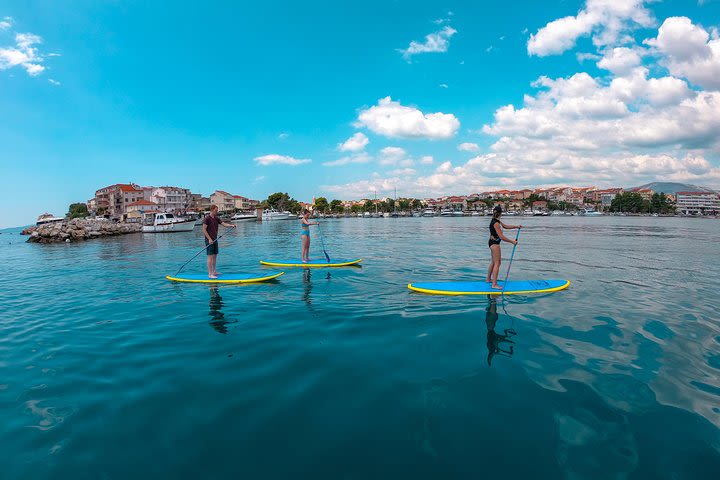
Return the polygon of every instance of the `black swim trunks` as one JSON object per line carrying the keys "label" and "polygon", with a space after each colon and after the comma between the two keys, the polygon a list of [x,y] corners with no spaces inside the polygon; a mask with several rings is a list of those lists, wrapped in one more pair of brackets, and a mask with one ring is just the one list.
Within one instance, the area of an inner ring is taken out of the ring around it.
{"label": "black swim trunks", "polygon": [[210,246],[210,242],[209,242],[206,237],[205,240],[207,255],[218,255],[219,249],[217,238]]}

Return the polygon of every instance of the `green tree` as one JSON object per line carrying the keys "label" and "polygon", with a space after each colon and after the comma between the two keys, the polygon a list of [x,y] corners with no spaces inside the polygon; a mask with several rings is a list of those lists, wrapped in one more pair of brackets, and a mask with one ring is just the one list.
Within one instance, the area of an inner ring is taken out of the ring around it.
{"label": "green tree", "polygon": [[264,208],[271,208],[282,211],[286,210],[292,213],[297,213],[302,209],[298,201],[291,197],[287,193],[277,192],[270,195],[265,201],[261,202],[261,206]]}
{"label": "green tree", "polygon": [[317,197],[315,200],[314,204],[314,208],[315,210],[320,212],[321,213],[326,213],[329,207],[328,200],[324,197]]}
{"label": "green tree", "polygon": [[68,216],[70,219],[79,218],[86,218],[89,214],[86,203],[74,203],[69,206]]}
{"label": "green tree", "polygon": [[356,214],[357,213],[361,212],[363,208],[361,205],[357,204],[351,206],[351,212]]}
{"label": "green tree", "polygon": [[612,201],[610,210],[614,212],[643,213],[650,211],[650,202],[646,200],[637,192],[625,192],[617,195]]}
{"label": "green tree", "polygon": [[418,199],[414,199],[412,202],[412,208],[416,210],[423,208],[423,203],[422,201]]}
{"label": "green tree", "polygon": [[405,211],[410,210],[411,206],[411,200],[407,199],[403,199],[398,201],[398,206],[401,211]]}
{"label": "green tree", "polygon": [[335,199],[333,199],[330,203],[330,208],[333,213],[340,214],[344,212],[344,206],[342,201]]}
{"label": "green tree", "polygon": [[364,205],[364,211],[370,212],[371,210],[374,211],[374,205],[372,201],[371,200],[367,200]]}

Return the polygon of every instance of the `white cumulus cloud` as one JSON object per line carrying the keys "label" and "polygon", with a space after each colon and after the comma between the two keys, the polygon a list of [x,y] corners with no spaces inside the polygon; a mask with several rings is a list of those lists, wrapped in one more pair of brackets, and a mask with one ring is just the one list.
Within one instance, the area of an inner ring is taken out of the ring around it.
{"label": "white cumulus cloud", "polygon": [[594,45],[602,46],[612,46],[627,42],[630,38],[626,31],[639,27],[650,27],[654,21],[652,14],[645,6],[646,0],[587,0],[585,7],[575,16],[567,16],[550,22],[531,36],[527,44],[527,50],[530,55],[545,56],[549,55],[560,54],[574,47],[580,37],[592,35]]}
{"label": "white cumulus cloud", "polygon": [[284,165],[294,166],[311,162],[311,159],[298,159],[290,156],[286,156],[277,154],[270,154],[254,158],[254,161],[259,165],[266,166],[279,164]]}
{"label": "white cumulus cloud", "polygon": [[602,58],[597,63],[597,67],[608,70],[617,75],[623,75],[628,73],[641,64],[642,60],[641,55],[635,49],[624,47],[618,47],[607,50]]}
{"label": "white cumulus cloud", "polygon": [[364,152],[357,153],[343,157],[336,160],[325,162],[322,165],[330,167],[343,166],[353,164],[360,164],[367,163],[372,161],[372,157]]}
{"label": "white cumulus cloud", "polygon": [[439,31],[426,35],[425,40],[422,42],[412,41],[407,49],[401,50],[400,51],[408,62],[413,55],[424,53],[438,53],[447,52],[449,45],[449,39],[458,31],[449,26],[445,26]]}
{"label": "white cumulus cloud", "polygon": [[480,150],[480,149],[479,145],[475,143],[465,142],[458,145],[458,150],[463,151],[472,152],[476,152]]}
{"label": "white cumulus cloud", "polygon": [[[45,70],[45,66],[42,65],[44,58],[35,46],[42,43],[41,37],[30,33],[17,33],[15,36],[15,45],[12,46],[0,47],[0,70],[6,70],[15,67],[22,67],[31,76],[37,76]],[[9,25],[5,29],[10,27],[11,23],[6,20],[3,21]]]}
{"label": "white cumulus cloud", "polygon": [[720,39],[714,38],[703,27],[696,25],[687,17],[672,17],[665,20],[659,29],[657,37],[644,42],[655,48],[661,57],[660,61],[673,75],[685,78],[695,84],[707,89],[720,90]]}
{"label": "white cumulus cloud", "polygon": [[338,150],[342,151],[357,152],[362,150],[368,145],[369,141],[367,136],[361,132],[358,132],[341,144],[338,145]]}
{"label": "white cumulus cloud", "polygon": [[379,100],[377,105],[365,109],[361,111],[355,124],[358,127],[365,127],[377,134],[393,138],[408,138],[447,139],[453,137],[456,133],[460,125],[459,120],[452,114],[447,114],[442,112],[425,114],[417,108],[402,105],[388,96]]}

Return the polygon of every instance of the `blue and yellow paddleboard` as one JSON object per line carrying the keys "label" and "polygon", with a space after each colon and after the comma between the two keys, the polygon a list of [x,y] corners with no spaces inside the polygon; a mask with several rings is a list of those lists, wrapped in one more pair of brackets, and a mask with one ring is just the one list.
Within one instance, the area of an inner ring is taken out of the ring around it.
{"label": "blue and yellow paddleboard", "polygon": [[285,272],[280,272],[262,276],[258,276],[257,274],[245,274],[241,273],[237,274],[223,274],[214,279],[209,278],[206,274],[178,274],[173,276],[167,275],[166,279],[177,282],[225,284],[235,284],[252,283],[268,281],[282,276]]}
{"label": "blue and yellow paddleboard", "polygon": [[[491,288],[491,283],[483,281],[447,282],[432,282],[412,283],[408,284],[408,288],[413,291],[429,294],[444,295],[497,295],[549,293],[565,289],[570,285],[570,280],[508,280],[504,290],[499,290]],[[504,282],[499,280],[498,284],[503,286]]]}
{"label": "blue and yellow paddleboard", "polygon": [[280,267],[312,267],[316,268],[323,267],[341,267],[358,265],[363,259],[357,259],[355,260],[334,260],[330,262],[323,260],[312,260],[306,263],[298,260],[288,260],[266,261],[260,261],[261,265]]}

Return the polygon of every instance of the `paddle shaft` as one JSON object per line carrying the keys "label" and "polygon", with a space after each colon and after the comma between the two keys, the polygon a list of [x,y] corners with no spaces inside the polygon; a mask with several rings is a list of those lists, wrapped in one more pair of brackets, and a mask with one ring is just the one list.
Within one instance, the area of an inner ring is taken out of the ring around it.
{"label": "paddle shaft", "polygon": [[213,242],[211,242],[202,249],[197,252],[193,257],[182,265],[175,274],[176,275],[180,273],[184,267],[197,257],[197,256],[205,250],[211,245],[215,243],[226,234],[229,230],[226,230],[223,234],[218,236]]}
{"label": "paddle shaft", "polygon": [[319,237],[320,239],[323,252],[328,263],[331,263],[330,257],[326,251],[324,243],[324,241],[320,225],[320,223],[318,220],[318,227]]}
{"label": "paddle shaft", "polygon": [[517,229],[516,240],[515,238],[516,243],[513,246],[509,263],[507,271],[505,280],[503,284],[502,292],[504,293],[512,264],[520,232],[520,228]]}

